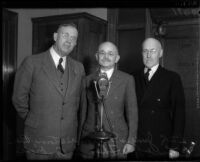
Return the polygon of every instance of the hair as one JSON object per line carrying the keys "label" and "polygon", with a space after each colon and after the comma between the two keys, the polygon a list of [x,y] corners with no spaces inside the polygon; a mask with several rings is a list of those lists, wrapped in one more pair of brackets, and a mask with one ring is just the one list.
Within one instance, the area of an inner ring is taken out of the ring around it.
{"label": "hair", "polygon": [[160,46],[161,49],[163,49],[163,45],[162,45],[161,41],[153,37],[149,37],[147,38],[143,41],[142,46],[143,48],[144,43],[149,39],[156,41]]}
{"label": "hair", "polygon": [[57,29],[57,33],[60,29],[60,28],[65,27],[72,27],[76,29],[78,33],[78,29],[76,24],[72,23],[68,23],[66,24],[60,24]]}
{"label": "hair", "polygon": [[105,44],[109,44],[113,46],[118,56],[119,54],[118,47],[115,45],[116,44],[110,41],[106,41],[101,43],[100,44],[98,47],[99,50],[100,46],[101,46]]}

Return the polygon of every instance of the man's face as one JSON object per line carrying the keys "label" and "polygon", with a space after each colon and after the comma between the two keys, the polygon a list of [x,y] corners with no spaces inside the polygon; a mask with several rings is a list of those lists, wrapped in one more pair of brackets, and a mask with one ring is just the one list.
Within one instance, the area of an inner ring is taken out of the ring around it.
{"label": "man's face", "polygon": [[109,43],[104,44],[100,45],[98,52],[96,54],[96,58],[101,67],[105,69],[109,69],[113,68],[118,61],[120,57],[119,56],[116,47]]}
{"label": "man's face", "polygon": [[146,40],[143,44],[142,54],[143,56],[143,62],[146,67],[151,68],[156,65],[159,64],[159,60],[162,56],[163,50],[162,52],[161,45],[157,41],[153,39],[148,39],[150,40]]}
{"label": "man's face", "polygon": [[78,32],[75,27],[70,26],[66,26],[68,27],[61,27],[56,34],[55,32],[54,35],[54,40],[57,42],[55,43],[57,52],[63,56],[65,56],[69,54],[73,49],[75,46],[77,42]]}

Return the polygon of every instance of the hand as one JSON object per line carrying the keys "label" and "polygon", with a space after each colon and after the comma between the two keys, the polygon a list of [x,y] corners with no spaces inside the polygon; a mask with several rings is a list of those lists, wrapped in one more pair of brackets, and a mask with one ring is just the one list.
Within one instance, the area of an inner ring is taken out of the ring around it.
{"label": "hand", "polygon": [[134,151],[135,149],[135,147],[133,145],[129,144],[125,144],[124,148],[123,149],[123,154],[127,154]]}
{"label": "hand", "polygon": [[169,152],[169,158],[171,159],[178,158],[180,154],[179,153],[179,152],[172,149],[170,149]]}

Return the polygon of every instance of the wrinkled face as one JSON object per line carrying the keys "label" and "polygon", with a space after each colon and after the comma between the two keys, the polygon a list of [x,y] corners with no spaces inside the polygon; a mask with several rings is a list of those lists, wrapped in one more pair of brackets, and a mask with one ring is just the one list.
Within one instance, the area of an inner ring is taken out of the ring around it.
{"label": "wrinkled face", "polygon": [[159,59],[162,57],[163,51],[160,44],[157,40],[153,39],[147,39],[143,44],[142,53],[143,57],[143,61],[144,65],[148,68],[150,68],[158,64],[159,64]]}
{"label": "wrinkled face", "polygon": [[61,27],[56,34],[55,32],[54,34],[55,48],[59,55],[60,54],[61,56],[65,56],[67,55],[73,50],[76,45],[77,41],[78,33],[77,29],[71,26],[67,26],[65,27]]}
{"label": "wrinkled face", "polygon": [[98,52],[96,54],[96,58],[98,62],[101,67],[102,68],[106,70],[107,68],[107,70],[113,68],[118,61],[120,57],[118,54],[116,47],[113,44],[109,43],[105,43],[101,45],[100,46]]}

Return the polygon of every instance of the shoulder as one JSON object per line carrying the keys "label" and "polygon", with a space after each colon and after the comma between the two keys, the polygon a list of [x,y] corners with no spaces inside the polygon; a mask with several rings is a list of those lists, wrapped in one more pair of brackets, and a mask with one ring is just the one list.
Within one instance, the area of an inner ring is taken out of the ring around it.
{"label": "shoulder", "polygon": [[76,71],[83,73],[85,73],[84,67],[82,63],[70,57],[66,58],[69,59],[70,64],[71,64]]}
{"label": "shoulder", "polygon": [[161,67],[161,71],[166,75],[173,77],[178,77],[179,75],[177,72],[167,69],[163,67]]}
{"label": "shoulder", "polygon": [[125,80],[129,79],[128,80],[135,78],[133,76],[133,75],[130,74],[126,72],[119,70],[116,71],[116,72],[119,77]]}
{"label": "shoulder", "polygon": [[37,54],[31,55],[24,58],[26,59],[23,60],[21,65],[23,66],[28,64],[30,67],[32,65],[33,67],[33,65],[42,63],[42,59],[43,61],[44,56],[48,54],[47,50],[46,52],[44,52]]}
{"label": "shoulder", "polygon": [[172,80],[178,80],[176,79],[180,80],[181,79],[180,75],[176,72],[165,68],[161,67],[161,71],[163,75]]}

